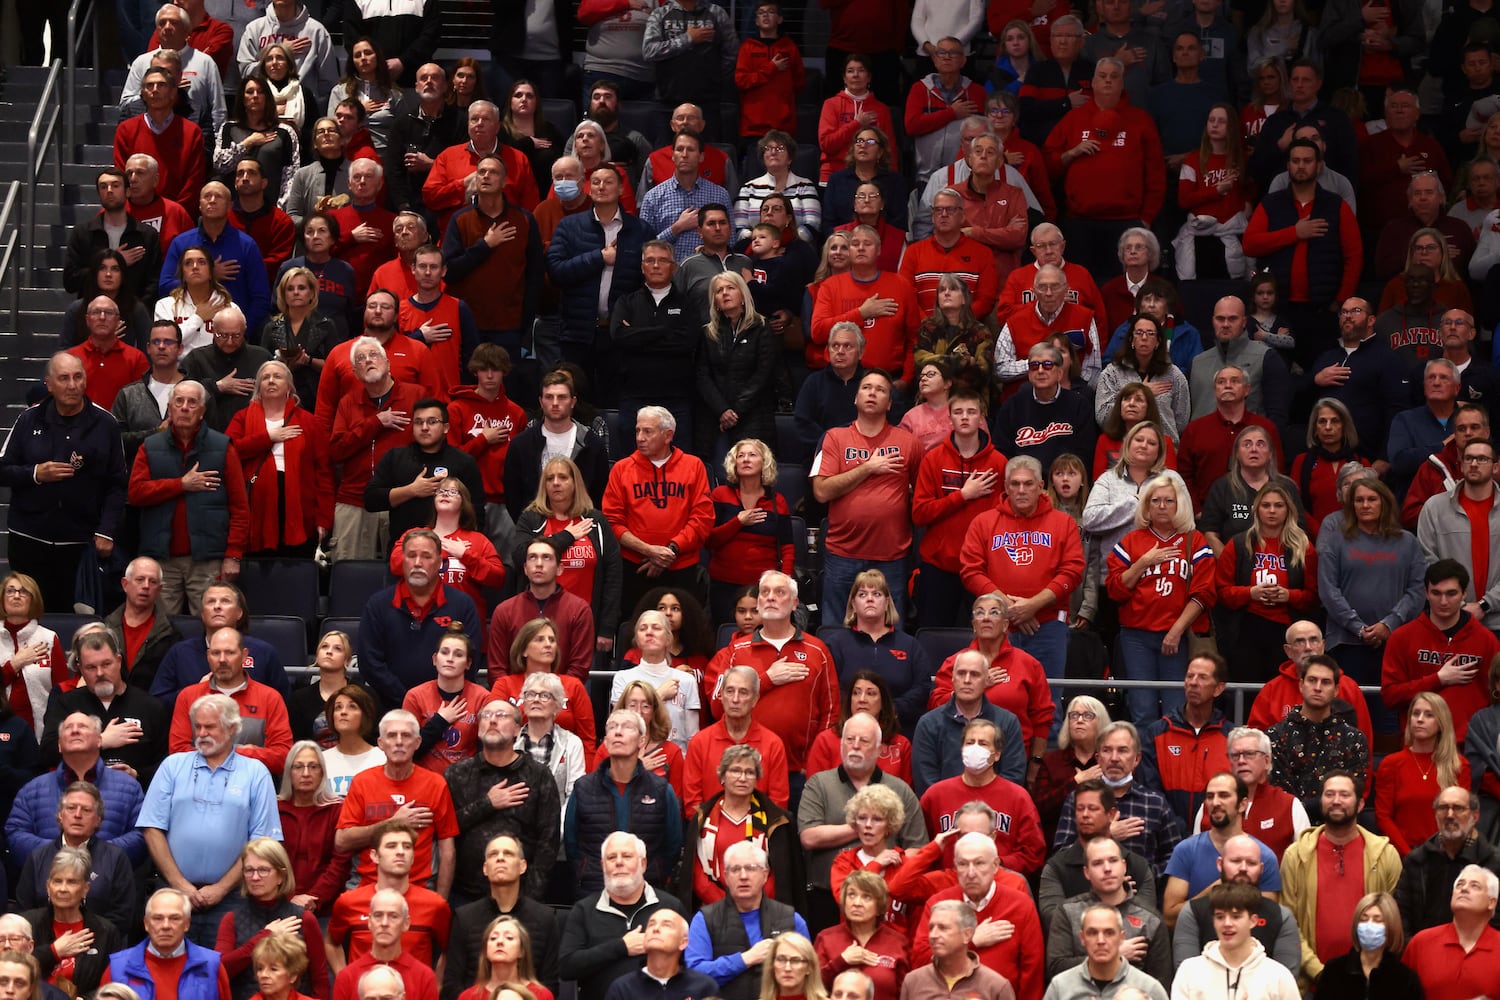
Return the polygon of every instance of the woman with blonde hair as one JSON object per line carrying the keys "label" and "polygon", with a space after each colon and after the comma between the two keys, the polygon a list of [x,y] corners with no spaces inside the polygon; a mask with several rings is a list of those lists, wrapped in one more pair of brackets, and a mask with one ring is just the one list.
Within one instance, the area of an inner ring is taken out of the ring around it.
{"label": "woman with blonde hair", "polygon": [[829,995],[822,982],[819,963],[812,943],[804,934],[789,930],[774,937],[763,963],[759,1000],[829,1000]]}
{"label": "woman with blonde hair", "polygon": [[1384,287],[1379,301],[1378,313],[1407,303],[1407,280],[1415,265],[1424,265],[1432,270],[1431,302],[1437,313],[1449,309],[1461,309],[1472,314],[1474,310],[1472,296],[1450,253],[1450,242],[1445,234],[1436,228],[1426,227],[1418,229],[1409,239],[1404,267],[1401,272],[1392,276]]}
{"label": "woman with blonde hair", "polygon": [[[871,670],[883,680],[888,689],[880,700],[889,704],[893,719],[899,719],[899,731],[911,732],[926,708],[932,674],[926,652],[912,634],[899,628],[901,616],[889,579],[879,569],[866,569],[857,574],[852,581],[842,620],[843,630],[829,632],[825,640],[839,668],[839,683],[847,701],[850,690],[864,671]],[[824,623],[833,624],[832,615],[826,615]]]}
{"label": "woman with blonde hair", "polygon": [[1146,486],[1159,476],[1167,476],[1181,484],[1181,476],[1165,466],[1167,437],[1160,426],[1148,421],[1141,421],[1129,428],[1122,439],[1120,456],[1113,466],[1097,479],[1090,490],[1081,520],[1083,528],[1098,545],[1101,552],[1107,554],[1124,535],[1140,526],[1137,522],[1140,498]]}
{"label": "woman with blonde hair", "polygon": [[251,402],[232,416],[227,430],[243,465],[250,506],[250,544],[246,552],[288,558],[309,558],[333,526],[333,489],[325,474],[329,464],[324,436],[316,432],[311,412],[302,409],[294,389],[292,369],[283,361],[274,359],[263,362],[256,371],[254,392]]}
{"label": "woman with blonde hair", "polygon": [[715,522],[706,543],[711,554],[708,569],[711,614],[715,625],[732,621],[734,601],[767,570],[775,569],[790,575],[794,568],[796,539],[792,535],[791,511],[785,497],[774,489],[779,474],[776,459],[769,446],[761,439],[752,437],[740,440],[726,453],[723,464],[724,481],[713,489],[709,497],[714,506]]}
{"label": "woman with blonde hair", "polygon": [[1416,972],[1400,960],[1406,941],[1401,914],[1395,898],[1387,891],[1365,894],[1354,907],[1351,917],[1351,951],[1328,960],[1316,983],[1317,1000],[1418,1000],[1426,993]]}
{"label": "woman with blonde hair", "polygon": [[[813,304],[819,288],[824,281],[835,275],[847,273],[853,267],[849,231],[832,231],[824,241],[819,264],[804,292],[802,316],[812,317]],[[804,359],[809,372],[828,367],[827,339],[820,341],[815,339],[809,323],[804,350]]]}
{"label": "woman with blonde hair", "polygon": [[743,439],[775,440],[776,375],[780,365],[780,339],[756,310],[747,283],[738,272],[729,271],[713,276],[708,285],[708,320],[697,360],[697,389],[714,422],[705,427],[708,442],[713,440],[712,426],[717,428],[722,450]]}
{"label": "woman with blonde hair", "polygon": [[605,515],[597,507],[578,466],[567,456],[553,456],[544,462],[535,497],[519,515],[515,524],[518,564],[524,563],[524,548],[532,540],[546,540],[553,548],[559,559],[559,582],[565,590],[589,603],[593,611],[597,638],[613,643],[620,618],[620,592],[622,568],[619,544]]}
{"label": "woman with blonde hair", "polygon": [[[4,627],[0,629],[0,690],[4,690],[9,710],[28,727],[25,745],[13,749],[10,753],[29,752],[30,760],[25,765],[27,771],[36,766],[37,745],[52,691],[70,678],[67,657],[57,633],[41,623],[45,608],[41,587],[36,579],[25,573],[11,572],[0,583],[3,594]],[[18,776],[12,794],[33,775],[29,774]],[[23,763],[13,756],[12,765]],[[0,781],[0,790],[9,783]],[[8,813],[8,800],[2,808]]]}
{"label": "woman with blonde hair", "polygon": [[1442,790],[1455,786],[1468,790],[1471,786],[1469,761],[1458,750],[1452,713],[1447,703],[1438,692],[1424,691],[1414,695],[1407,711],[1403,749],[1385,756],[1375,774],[1374,808],[1379,827],[1403,858],[1438,832],[1433,802]]}
{"label": "woman with blonde hair", "polygon": [[1003,91],[1018,94],[1022,83],[1030,67],[1043,60],[1044,57],[1028,20],[1014,19],[1004,25],[995,61],[990,72],[990,80],[986,87],[992,93]]}
{"label": "woman with blonde hair", "polygon": [[1292,491],[1282,482],[1273,481],[1260,488],[1252,502],[1252,522],[1249,528],[1228,541],[1218,554],[1216,572],[1220,611],[1219,621],[1229,625],[1219,639],[1229,664],[1231,682],[1262,683],[1274,678],[1289,626],[1317,605],[1317,553],[1297,519]]}
{"label": "woman with blonde hair", "polygon": [[206,248],[194,245],[183,250],[178,260],[176,276],[177,283],[170,293],[157,299],[154,311],[154,319],[176,321],[181,331],[181,356],[185,357],[194,350],[214,342],[213,319],[218,312],[233,303],[231,294],[215,274],[213,259]]}
{"label": "woman with blonde hair", "polygon": [[[1189,662],[1187,631],[1206,632],[1207,620],[1201,616],[1215,604],[1214,555],[1203,534],[1194,527],[1191,501],[1181,478],[1170,472],[1153,478],[1140,492],[1134,519],[1135,528],[1125,533],[1106,558],[1108,595],[1119,603],[1119,664],[1126,679],[1181,682]],[[1138,728],[1181,708],[1185,700],[1180,686],[1159,691],[1132,688],[1126,693],[1132,721]]]}
{"label": "woman with blonde hair", "polygon": [[328,354],[339,338],[333,320],[319,312],[319,279],[307,267],[292,267],[281,274],[276,283],[275,294],[276,313],[269,317],[259,332],[259,344],[292,369],[296,395],[310,412],[314,407],[319,379]]}
{"label": "woman with blonde hair", "polygon": [[530,934],[524,924],[514,916],[505,914],[495,918],[485,927],[482,938],[483,948],[479,957],[475,980],[472,986],[459,995],[459,1000],[492,1000],[507,991],[525,990],[537,1000],[554,1000],[551,991],[537,982]]}
{"label": "woman with blonde hair", "polygon": [[257,991],[251,1000],[311,1000],[308,996],[297,989],[309,967],[309,955],[305,941],[289,933],[271,933],[258,938],[251,952],[251,958]]}
{"label": "woman with blonde hair", "polygon": [[328,976],[326,953],[322,946],[322,933],[315,912],[290,901],[296,890],[296,882],[289,857],[281,843],[268,837],[250,840],[241,851],[242,886],[240,894],[233,897],[218,926],[215,947],[230,978],[234,1000],[248,1000],[257,990],[255,973],[251,966],[253,949],[264,933],[298,936],[308,948],[308,995],[326,996]]}

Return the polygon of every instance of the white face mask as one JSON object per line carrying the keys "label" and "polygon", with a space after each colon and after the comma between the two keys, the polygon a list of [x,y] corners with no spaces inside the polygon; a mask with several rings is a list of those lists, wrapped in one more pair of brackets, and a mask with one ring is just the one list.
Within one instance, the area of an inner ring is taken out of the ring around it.
{"label": "white face mask", "polygon": [[1127,774],[1123,779],[1111,779],[1107,774],[1101,774],[1100,780],[1108,787],[1112,789],[1124,788],[1133,782],[1133,774]]}
{"label": "white face mask", "polygon": [[961,756],[963,765],[967,770],[978,771],[990,766],[991,751],[980,745],[970,744],[962,747]]}
{"label": "white face mask", "polygon": [[1383,947],[1386,941],[1386,928],[1384,924],[1371,921],[1362,921],[1357,926],[1357,938],[1362,949],[1373,950]]}

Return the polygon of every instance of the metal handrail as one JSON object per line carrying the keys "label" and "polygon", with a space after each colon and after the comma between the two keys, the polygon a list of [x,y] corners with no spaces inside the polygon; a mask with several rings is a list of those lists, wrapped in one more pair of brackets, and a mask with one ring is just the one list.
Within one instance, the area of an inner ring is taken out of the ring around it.
{"label": "metal handrail", "polygon": [[26,233],[26,239],[23,259],[25,280],[34,280],[33,269],[36,229],[36,192],[39,175],[50,152],[53,165],[53,178],[55,189],[60,198],[62,188],[61,149],[59,139],[58,120],[60,109],[53,107],[49,109],[58,95],[63,66],[62,59],[54,59],[28,132],[27,147],[26,197],[24,203],[23,225]]}
{"label": "metal handrail", "polygon": [[[7,228],[11,227],[12,231],[0,251],[0,287],[4,286],[6,276],[10,271],[10,267],[21,231],[20,225],[11,226],[16,205],[20,199],[21,184],[20,180],[12,180],[9,185],[3,207],[0,211],[0,234],[4,234]],[[19,333],[20,288],[22,283],[18,274],[11,280],[11,328],[13,333]]]}
{"label": "metal handrail", "polygon": [[76,134],[77,76],[79,47],[85,33],[92,42],[92,65],[97,70],[100,65],[99,33],[94,24],[95,4],[90,0],[72,0],[67,17],[67,46],[64,55],[66,61],[64,119],[64,142],[70,156],[76,151]]}

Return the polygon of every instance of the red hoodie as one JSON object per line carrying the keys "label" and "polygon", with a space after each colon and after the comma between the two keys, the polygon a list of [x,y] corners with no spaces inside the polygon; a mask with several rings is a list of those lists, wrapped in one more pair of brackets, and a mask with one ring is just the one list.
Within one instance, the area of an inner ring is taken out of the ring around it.
{"label": "red hoodie", "polygon": [[[771,40],[752,35],[743,39],[738,52],[735,71],[735,81],[740,93],[740,136],[761,137],[774,128],[791,134],[796,134],[796,97],[803,87],[805,75],[801,54],[795,42],[783,34]],[[785,72],[776,66],[772,60],[783,56],[789,62]]]}
{"label": "red hoodie", "polygon": [[[611,467],[601,509],[619,540],[628,532],[648,544],[664,546],[675,542],[680,554],[668,569],[677,570],[696,565],[715,520],[706,470],[701,460],[674,447],[665,464],[659,468],[637,450]],[[641,555],[622,546],[621,556],[627,562],[638,565],[643,561]]]}
{"label": "red hoodie", "polygon": [[[1245,725],[1263,731],[1281,720],[1293,709],[1302,704],[1296,665],[1289,659],[1281,664],[1278,674],[1263,685],[1253,702]],[[1356,725],[1365,736],[1368,744],[1373,745],[1373,727],[1367,704],[1357,682],[1347,674],[1342,674],[1334,697],[1352,706],[1356,719]]]}
{"label": "red hoodie", "polygon": [[[1005,456],[994,449],[987,433],[980,431],[980,449],[972,457],[964,458],[954,444],[951,436],[922,457],[912,499],[912,522],[919,527],[927,527],[918,550],[923,561],[951,573],[960,572],[960,551],[966,530],[980,513],[994,509],[1004,495]],[[991,495],[970,501],[962,497],[961,490],[972,474],[989,470],[997,474]]]}
{"label": "red hoodie", "polygon": [[[1462,477],[1456,443],[1450,440],[1438,453],[1428,456],[1419,466],[1408,489],[1402,506],[1400,518],[1402,526],[1413,532],[1416,531],[1421,510],[1426,501],[1433,496],[1450,491]],[[1495,471],[1500,476],[1500,468]]]}
{"label": "red hoodie", "polygon": [[961,550],[961,577],[970,594],[980,595],[997,591],[1028,597],[1050,588],[1057,600],[1037,615],[1038,620],[1055,615],[1066,622],[1072,592],[1079,586],[1086,566],[1077,524],[1066,514],[1054,509],[1048,497],[1042,494],[1031,517],[1016,515],[1007,496],[994,509],[978,515],[968,528]]}
{"label": "red hoodie", "polygon": [[[504,464],[510,443],[526,426],[526,415],[524,409],[508,398],[502,386],[496,399],[492,402],[483,398],[474,386],[459,386],[452,389],[449,411],[448,442],[464,450],[479,464],[486,493],[486,502],[499,503],[504,501]],[[490,444],[483,431],[490,428],[500,428],[504,433],[499,443]]]}
{"label": "red hoodie", "polygon": [[[1488,667],[1500,651],[1500,640],[1467,612],[1461,612],[1458,626],[1450,637],[1437,627],[1427,612],[1398,628],[1387,641],[1382,664],[1382,696],[1387,706],[1399,713],[1404,734],[1406,709],[1416,693],[1426,691],[1439,693],[1448,706],[1453,717],[1455,740],[1463,745],[1470,716],[1491,704],[1487,678]],[[1437,675],[1444,664],[1455,656],[1459,664],[1478,664],[1475,678],[1466,684],[1443,686]]]}
{"label": "red hoodie", "polygon": [[[1106,220],[1142,220],[1148,227],[1163,205],[1166,182],[1160,138],[1152,118],[1144,111],[1133,107],[1124,95],[1115,108],[1105,110],[1092,101],[1068,112],[1047,138],[1043,150],[1050,172],[1062,181],[1067,213],[1072,217]],[[1063,163],[1062,155],[1086,139],[1099,142],[1099,152]]]}

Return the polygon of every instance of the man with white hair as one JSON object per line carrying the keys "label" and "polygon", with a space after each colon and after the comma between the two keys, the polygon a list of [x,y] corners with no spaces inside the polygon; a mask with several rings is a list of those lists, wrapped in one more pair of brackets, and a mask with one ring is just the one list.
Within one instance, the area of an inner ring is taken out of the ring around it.
{"label": "man with white hair", "polygon": [[1423,985],[1427,1000],[1465,1000],[1492,992],[1500,978],[1500,931],[1491,925],[1500,895],[1500,879],[1494,872],[1479,865],[1467,865],[1454,882],[1450,902],[1452,922],[1418,932],[1408,942],[1402,958],[1417,974]]}
{"label": "man with white hair", "polygon": [[761,847],[749,841],[738,841],[724,851],[725,897],[700,910],[692,919],[687,949],[687,962],[693,970],[712,977],[718,987],[717,994],[727,1000],[754,1000],[758,997],[763,965],[776,935],[794,931],[811,939],[806,922],[790,905],[766,896],[764,891],[769,871],[767,855]]}
{"label": "man with white hair", "polygon": [[603,892],[586,894],[567,912],[558,949],[558,975],[562,980],[576,982],[579,1000],[602,1000],[612,983],[641,969],[645,965],[646,924],[655,913],[664,909],[683,914],[684,906],[675,896],[652,887],[644,878],[648,860],[645,842],[631,832],[617,831],[607,835],[599,851],[605,880]]}
{"label": "man with white hair", "polygon": [[[158,234],[160,251],[164,250],[178,234],[192,227],[193,223],[187,211],[178,202],[162,197],[158,190],[160,179],[160,165],[153,156],[143,153],[134,153],[126,158],[124,169],[126,177],[126,209],[130,216],[142,224],[156,230]],[[154,272],[149,278],[156,278]]]}
{"label": "man with white hair", "polygon": [[399,1000],[403,996],[418,1000],[438,1000],[437,979],[431,967],[403,946],[403,936],[412,926],[407,900],[395,889],[382,889],[371,895],[367,921],[370,938],[370,950],[347,964],[334,978],[333,1000]]}
{"label": "man with white hair", "polygon": [[801,844],[805,853],[807,880],[813,891],[809,893],[808,914],[815,924],[827,925],[838,921],[837,908],[827,905],[836,897],[832,890],[831,868],[839,852],[859,845],[858,832],[848,818],[847,806],[857,792],[873,784],[890,789],[900,801],[905,819],[900,829],[888,831],[898,846],[909,851],[924,846],[928,840],[919,802],[911,788],[902,780],[877,766],[882,737],[879,721],[862,711],[851,716],[843,725],[840,744],[840,766],[809,775],[796,810]]}
{"label": "man with white hair", "polygon": [[137,824],[143,831],[153,862],[167,884],[180,892],[193,911],[191,935],[195,942],[209,946],[215,941],[220,917],[229,909],[228,895],[242,884],[240,854],[245,843],[262,836],[282,840],[275,789],[265,765],[235,752],[235,744],[243,723],[236,702],[222,693],[198,696],[189,709],[194,750],[171,754],[160,766],[146,794]]}
{"label": "man with white hair", "polygon": [[610,986],[604,1000],[690,1000],[716,995],[719,987],[711,977],[686,965],[684,953],[689,943],[690,928],[687,919],[674,910],[658,909],[645,923],[645,964],[638,974],[623,975]]}
{"label": "man with white hair", "polygon": [[205,590],[217,578],[232,582],[239,575],[240,559],[249,543],[249,509],[242,464],[229,437],[206,426],[207,393],[202,383],[187,379],[173,385],[168,397],[166,427],[145,439],[137,453],[129,476],[128,501],[141,512],[139,553],[157,559],[163,574],[159,605],[166,614],[179,613],[185,604],[189,613],[199,614]]}
{"label": "man with white hair", "polygon": [[147,900],[144,913],[146,939],[133,947],[111,954],[102,983],[121,983],[136,989],[148,985],[155,1000],[230,1000],[231,992],[229,977],[218,952],[189,939],[190,918],[195,904],[190,894],[177,888],[167,887],[158,890]]}
{"label": "man with white hair", "polygon": [[1024,352],[1029,360],[1032,347],[1044,342],[1053,334],[1066,333],[1073,345],[1086,352],[1081,374],[1085,382],[1092,382],[1102,367],[1102,348],[1098,330],[1100,316],[1083,304],[1069,300],[1068,276],[1060,266],[1048,264],[1037,267],[1032,274],[1032,298],[1010,312],[995,343],[995,377],[1008,382],[1018,381],[1026,376],[1029,364],[1019,358]]}
{"label": "man with white hair", "polygon": [[540,200],[537,182],[528,159],[520,150],[499,141],[500,111],[492,102],[477,99],[468,106],[468,141],[447,148],[437,155],[422,185],[422,201],[426,208],[438,216],[437,232],[445,233],[450,219],[475,193],[477,181],[476,169],[481,156],[500,156],[505,168],[504,198],[507,204],[515,204],[529,212],[536,208]]}
{"label": "man with white hair", "polygon": [[714,521],[707,472],[702,460],[673,445],[677,422],[668,409],[655,405],[639,408],[635,423],[636,450],[615,463],[611,468],[601,507],[620,544],[624,569],[620,606],[631,607],[649,590],[656,587],[682,587],[702,599],[699,555]]}
{"label": "man with white hair", "polygon": [[761,774],[755,785],[758,790],[784,809],[789,803],[789,788],[785,746],[780,736],[754,718],[754,710],[760,698],[763,685],[760,674],[751,666],[741,665],[728,668],[713,686],[715,697],[710,704],[722,711],[722,717],[712,724],[700,729],[690,740],[685,756],[684,806],[691,811],[721,792],[722,785],[717,776],[717,768],[726,750],[732,746],[745,745],[758,751],[762,760]]}
{"label": "man with white hair", "polygon": [[1468,865],[1478,865],[1493,871],[1500,867],[1500,851],[1476,828],[1480,818],[1479,795],[1462,786],[1452,786],[1439,791],[1433,805],[1438,832],[1421,844],[1415,845],[1403,860],[1402,874],[1393,892],[1408,939],[1420,931],[1446,923],[1450,916],[1448,894],[1454,878]]}
{"label": "man with white hair", "polygon": [[900,1000],[937,1000],[955,995],[954,991],[962,989],[962,996],[988,1000],[1016,1000],[1016,988],[1009,979],[980,962],[973,947],[978,925],[974,908],[959,900],[946,900],[933,905],[924,922],[926,954],[931,957],[930,963],[913,969],[903,982]]}
{"label": "man with white hair", "polygon": [[157,44],[136,56],[132,61],[120,94],[118,105],[122,118],[144,111],[142,96],[144,75],[153,66],[153,58],[163,51],[170,50],[179,53],[181,65],[179,81],[186,83],[186,96],[196,121],[206,132],[210,124],[216,137],[226,119],[226,103],[221,72],[212,57],[190,45],[189,36],[192,27],[188,13],[176,3],[167,3],[158,8],[154,20]]}
{"label": "man with white hair", "polygon": [[682,810],[678,798],[666,779],[645,768],[639,757],[648,736],[645,721],[634,711],[622,709],[612,712],[605,722],[603,746],[608,758],[576,783],[565,812],[563,839],[568,858],[575,860],[580,896],[596,891],[607,881],[608,871],[593,860],[607,846],[609,834],[626,828],[642,839],[650,859],[644,876],[656,887],[669,885],[682,845]]}
{"label": "man with white hair", "polygon": [[376,830],[385,819],[401,819],[418,832],[411,871],[419,873],[418,881],[425,883],[425,873],[433,871],[434,853],[437,858],[435,891],[447,898],[454,877],[455,839],[459,831],[452,799],[442,776],[428,768],[415,766],[414,757],[419,741],[420,724],[414,715],[398,708],[388,712],[380,719],[378,745],[386,756],[385,764],[356,774],[342,806],[335,838],[335,849],[357,853],[359,874],[363,882],[376,878],[375,860],[369,850]]}
{"label": "man with white hair", "polygon": [[387,185],[392,206],[398,210],[424,209],[422,189],[438,154],[463,139],[464,109],[448,102],[450,83],[442,66],[429,62],[417,68],[411,94],[417,101],[406,103],[407,111],[391,125],[388,149],[401,152],[387,157]]}

